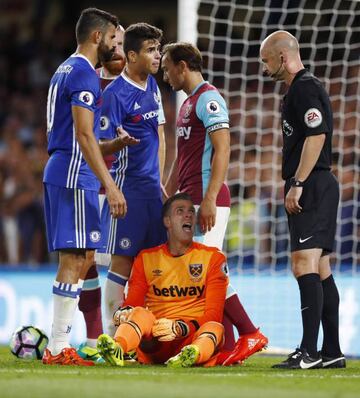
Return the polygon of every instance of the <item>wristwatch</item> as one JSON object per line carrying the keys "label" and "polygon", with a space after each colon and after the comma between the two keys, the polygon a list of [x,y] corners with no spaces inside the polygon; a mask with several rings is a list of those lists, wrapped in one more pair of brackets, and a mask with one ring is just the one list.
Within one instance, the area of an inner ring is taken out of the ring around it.
{"label": "wristwatch", "polygon": [[290,186],[293,187],[304,187],[305,183],[304,181],[296,180],[295,176],[294,178],[293,176],[290,180]]}

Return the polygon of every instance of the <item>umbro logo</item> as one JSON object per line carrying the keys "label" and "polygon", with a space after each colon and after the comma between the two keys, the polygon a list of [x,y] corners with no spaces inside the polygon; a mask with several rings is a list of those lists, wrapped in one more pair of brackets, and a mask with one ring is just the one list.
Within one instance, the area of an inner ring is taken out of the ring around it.
{"label": "umbro logo", "polygon": [[307,241],[313,237],[314,236],[309,236],[311,237],[303,238],[305,239],[299,238],[299,243],[303,243]]}
{"label": "umbro logo", "polygon": [[136,102],[135,101],[134,110],[140,109],[138,108],[141,108],[141,106]]}
{"label": "umbro logo", "polygon": [[162,274],[162,270],[158,269],[154,269],[153,271],[152,269],[152,274],[155,276],[161,276]]}

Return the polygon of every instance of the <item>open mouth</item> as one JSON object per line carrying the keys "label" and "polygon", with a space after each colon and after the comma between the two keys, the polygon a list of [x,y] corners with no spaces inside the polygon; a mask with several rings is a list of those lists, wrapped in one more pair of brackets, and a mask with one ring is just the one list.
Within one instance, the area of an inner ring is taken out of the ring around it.
{"label": "open mouth", "polygon": [[188,232],[192,232],[192,224],[190,223],[184,223],[182,227],[184,231]]}

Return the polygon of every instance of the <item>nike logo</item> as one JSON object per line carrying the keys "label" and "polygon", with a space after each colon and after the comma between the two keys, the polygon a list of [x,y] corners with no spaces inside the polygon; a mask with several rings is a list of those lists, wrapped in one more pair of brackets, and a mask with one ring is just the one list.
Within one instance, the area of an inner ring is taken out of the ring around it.
{"label": "nike logo", "polygon": [[324,360],[323,362],[323,366],[325,367],[335,363],[339,361],[345,360],[345,357],[338,357],[340,358],[336,358],[332,360],[330,360],[325,362]]}
{"label": "nike logo", "polygon": [[322,361],[321,357],[320,359],[314,362],[306,363],[303,359],[301,360],[299,365],[301,369],[308,369],[320,364]]}
{"label": "nike logo", "polygon": [[312,238],[314,236],[311,236],[304,239],[300,238],[299,239],[299,243],[303,243]]}
{"label": "nike logo", "polygon": [[303,311],[309,308],[310,307],[305,307],[300,309],[302,310],[300,311]]}

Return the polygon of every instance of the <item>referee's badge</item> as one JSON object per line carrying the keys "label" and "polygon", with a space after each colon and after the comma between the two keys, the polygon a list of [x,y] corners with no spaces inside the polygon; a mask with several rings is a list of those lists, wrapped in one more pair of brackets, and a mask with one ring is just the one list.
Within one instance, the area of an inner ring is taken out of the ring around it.
{"label": "referee's badge", "polygon": [[322,122],[322,115],[320,111],[316,108],[311,108],[305,113],[304,118],[305,124],[310,128],[314,128],[319,126]]}

